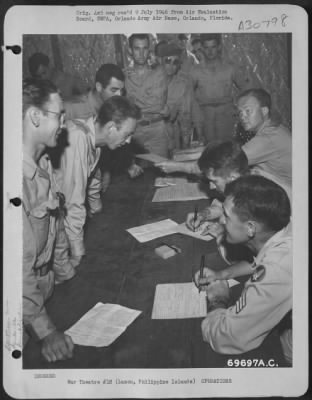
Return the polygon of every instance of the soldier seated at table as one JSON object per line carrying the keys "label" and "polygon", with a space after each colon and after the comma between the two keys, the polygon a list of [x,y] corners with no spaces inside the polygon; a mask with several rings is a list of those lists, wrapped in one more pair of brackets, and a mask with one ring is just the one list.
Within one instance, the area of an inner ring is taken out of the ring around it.
{"label": "soldier seated at table", "polygon": [[25,346],[30,337],[41,342],[41,353],[48,362],[72,358],[74,345],[71,338],[58,330],[49,316],[45,308],[45,302],[52,294],[55,282],[61,283],[75,276],[75,270],[69,261],[68,248],[68,243],[64,228],[62,216],[62,195],[57,192],[57,186],[52,173],[52,168],[50,160],[46,153],[47,147],[55,147],[62,127],[64,123],[64,114],[63,103],[57,89],[50,81],[29,79],[24,81],[23,90],[23,207],[23,309],[23,345]]}
{"label": "soldier seated at table", "polygon": [[[84,227],[86,219],[86,195],[88,187],[88,182],[92,180],[101,154],[101,148],[106,146],[112,150],[118,148],[131,141],[131,137],[135,131],[137,119],[140,118],[140,109],[133,103],[125,97],[117,96],[113,96],[106,100],[102,105],[98,112],[97,116],[86,119],[76,119],[67,121],[68,141],[68,146],[65,148],[60,160],[60,167],[57,171],[57,179],[66,199],[66,207],[67,213],[64,220],[65,228],[69,240],[72,262],[76,267],[80,262],[82,257],[85,253],[84,240]],[[90,188],[88,194],[90,197]]]}
{"label": "soldier seated at table", "polygon": [[[284,188],[290,188],[292,184],[292,140],[290,131],[283,125],[273,119],[271,115],[272,110],[271,97],[269,93],[262,89],[251,89],[241,93],[238,97],[237,106],[239,114],[239,120],[241,124],[247,132],[251,133],[253,137],[241,147],[247,157],[249,166],[255,171],[257,170],[259,174],[279,184]],[[194,173],[199,173],[197,162],[182,162],[166,161],[156,165],[167,173],[177,172]]]}
{"label": "soldier seated at table", "polygon": [[[226,185],[239,177],[255,173],[248,168],[248,161],[246,155],[242,150],[238,144],[232,141],[225,142],[214,142],[207,146],[198,161],[198,168],[210,182],[210,188],[215,189],[221,195],[223,195]],[[235,262],[239,251],[235,251],[235,247],[227,244],[221,246],[220,239],[220,234],[222,235],[223,229],[218,220],[223,214],[222,202],[215,198],[210,205],[199,212],[194,221],[194,212],[188,214],[186,220],[186,226],[191,230],[195,230],[201,229],[201,234],[205,235],[209,234],[216,237],[219,244],[219,249],[230,265],[229,267],[219,271],[210,271],[210,275],[206,277],[211,281],[218,279],[228,279],[251,274],[253,272],[252,263],[246,261]],[[280,185],[286,190],[289,196],[291,190],[285,186]],[[241,248],[241,256],[244,254]],[[247,256],[246,251],[243,256]]]}
{"label": "soldier seated at table", "polygon": [[[218,280],[207,285],[206,274],[210,273],[204,268],[204,277],[199,279],[199,272],[195,277],[195,282],[207,291],[207,295],[209,302],[208,315],[202,322],[202,329],[203,339],[217,352],[227,354],[240,354],[258,348],[269,333],[274,328],[291,312],[292,306],[292,232],[290,220],[291,211],[289,198],[284,190],[273,182],[261,176],[249,176],[239,178],[226,185],[222,222],[224,226],[224,235],[227,242],[236,245],[246,244],[254,253],[255,259],[253,268],[254,272],[245,284],[240,297],[235,304],[231,304],[229,286],[227,280]],[[281,343],[286,361],[291,365],[292,359],[292,330],[289,326],[281,335]]]}

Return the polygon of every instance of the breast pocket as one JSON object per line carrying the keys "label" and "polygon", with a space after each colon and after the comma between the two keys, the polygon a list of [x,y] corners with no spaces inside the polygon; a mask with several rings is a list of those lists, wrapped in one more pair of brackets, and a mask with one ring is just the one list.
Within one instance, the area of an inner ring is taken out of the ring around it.
{"label": "breast pocket", "polygon": [[36,243],[37,255],[41,255],[44,250],[47,244],[49,235],[50,221],[50,217],[48,211],[44,215],[36,216],[31,213],[29,217],[33,231]]}

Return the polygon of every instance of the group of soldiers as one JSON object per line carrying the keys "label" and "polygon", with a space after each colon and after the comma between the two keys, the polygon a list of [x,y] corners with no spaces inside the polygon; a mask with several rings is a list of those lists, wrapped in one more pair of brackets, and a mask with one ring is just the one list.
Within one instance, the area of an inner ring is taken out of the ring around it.
{"label": "group of soldiers", "polygon": [[[103,64],[96,73],[93,88],[87,89],[82,81],[51,69],[48,58],[39,52],[30,58],[29,67],[32,77],[24,80],[23,93],[23,247],[23,311],[25,344],[30,336],[41,341],[42,353],[48,362],[72,357],[74,345],[70,337],[58,331],[45,310],[45,301],[51,295],[54,286],[73,278],[85,252],[84,229],[87,216],[91,217],[102,210],[101,193],[106,189],[110,179],[107,157],[118,157],[118,151],[124,151],[123,158],[128,159],[127,170],[131,178],[139,176],[144,170],[134,162],[134,156],[127,146],[132,138],[143,150],[168,158],[174,148],[189,147],[194,130],[206,147],[198,162],[184,163],[166,161],[157,165],[164,172],[178,171],[205,175],[218,191],[224,193],[224,203],[216,201],[196,216],[189,214],[185,220],[189,229],[195,230],[205,223],[203,234],[214,235],[225,258],[229,260],[226,243],[247,245],[254,254],[254,262],[230,260],[230,265],[221,274],[205,268],[203,278],[196,275],[195,282],[206,290],[212,307],[202,325],[203,337],[217,351],[234,354],[247,351],[260,345],[266,336],[291,310],[292,281],[290,209],[291,193],[291,136],[287,128],[271,120],[271,97],[265,90],[250,88],[240,93],[237,104],[240,122],[247,131],[252,132],[252,138],[242,146],[233,142],[234,119],[233,84],[240,90],[245,89],[250,82],[248,76],[241,80],[234,66],[221,58],[221,35],[202,34],[198,42],[194,43],[194,55],[186,48],[188,37],[182,33],[176,42],[159,41],[155,49],[155,63],[150,63],[150,37],[146,34],[132,34],[128,40],[132,64],[123,71],[115,64]],[[238,304],[231,305],[226,279],[244,275],[249,276]],[[291,327],[281,337],[287,360],[291,363]],[[67,144],[60,149],[61,138],[65,131]]]}

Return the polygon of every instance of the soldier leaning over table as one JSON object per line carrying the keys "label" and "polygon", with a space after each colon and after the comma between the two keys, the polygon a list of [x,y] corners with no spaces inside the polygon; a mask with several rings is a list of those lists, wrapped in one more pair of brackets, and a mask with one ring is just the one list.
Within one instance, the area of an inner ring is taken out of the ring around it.
{"label": "soldier leaning over table", "polygon": [[[195,277],[195,283],[207,291],[209,303],[208,316],[202,321],[202,329],[203,339],[217,352],[227,354],[240,354],[258,348],[269,333],[289,315],[292,309],[292,231],[290,219],[291,212],[290,201],[285,191],[278,185],[262,176],[250,175],[235,180],[227,184],[225,191],[225,200],[223,204],[223,212],[222,223],[224,227],[224,239],[233,245],[246,245],[255,255],[253,268],[254,272],[245,283],[240,297],[233,306],[230,302],[230,294],[227,280],[216,280],[208,285],[205,275],[210,272],[204,269],[204,277],[199,279],[199,272]],[[285,358],[288,364],[292,364],[292,328],[289,326],[281,332],[281,342]]]}
{"label": "soldier leaning over table", "polygon": [[55,147],[64,121],[63,102],[55,86],[50,81],[29,79],[24,81],[23,92],[23,252],[23,322],[24,326],[23,339],[24,346],[30,337],[41,341],[41,353],[48,362],[72,358],[74,345],[70,337],[63,333],[58,331],[45,308],[45,302],[51,296],[55,283],[61,283],[75,276],[75,270],[69,261],[68,250],[68,241],[64,230],[61,207],[64,200],[62,194],[57,192],[49,158],[45,152],[48,147]]}

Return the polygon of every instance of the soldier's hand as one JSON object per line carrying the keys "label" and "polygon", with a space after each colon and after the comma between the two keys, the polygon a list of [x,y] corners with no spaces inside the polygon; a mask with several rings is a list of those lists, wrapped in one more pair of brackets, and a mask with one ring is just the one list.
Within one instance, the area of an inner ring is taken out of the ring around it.
{"label": "soldier's hand", "polygon": [[222,299],[222,300],[226,299],[229,300],[230,298],[230,292],[228,282],[227,280],[217,280],[210,283],[207,289],[207,296],[209,301],[214,302],[218,301],[218,299]]}
{"label": "soldier's hand", "polygon": [[201,235],[210,235],[214,237],[215,238],[219,238],[221,235],[223,238],[224,230],[224,226],[217,222],[213,223],[214,222],[205,222],[202,224],[202,228]]}
{"label": "soldier's hand", "polygon": [[195,232],[198,231],[201,225],[205,220],[204,216],[200,213],[197,214],[197,218],[195,220],[195,216],[193,212],[188,214],[187,213],[186,221],[185,223],[188,229]]}
{"label": "soldier's hand", "polygon": [[46,336],[42,341],[42,347],[41,352],[44,358],[49,362],[54,362],[58,360],[64,360],[70,358],[72,358],[73,354],[74,344],[70,336],[56,330]]}
{"label": "soldier's hand", "polygon": [[163,172],[168,173],[179,172],[183,172],[181,168],[182,168],[182,166],[180,162],[170,161],[162,161],[164,162],[156,163],[155,162],[155,166],[162,170]]}
{"label": "soldier's hand", "polygon": [[197,287],[201,287],[202,290],[207,290],[210,283],[216,280],[220,279],[218,272],[211,269],[205,267],[203,270],[203,278],[199,278],[200,272],[201,271],[197,271],[194,276],[194,280],[195,284]]}
{"label": "soldier's hand", "polygon": [[128,173],[131,179],[135,178],[139,176],[144,172],[142,168],[138,165],[134,163],[128,169]]}

